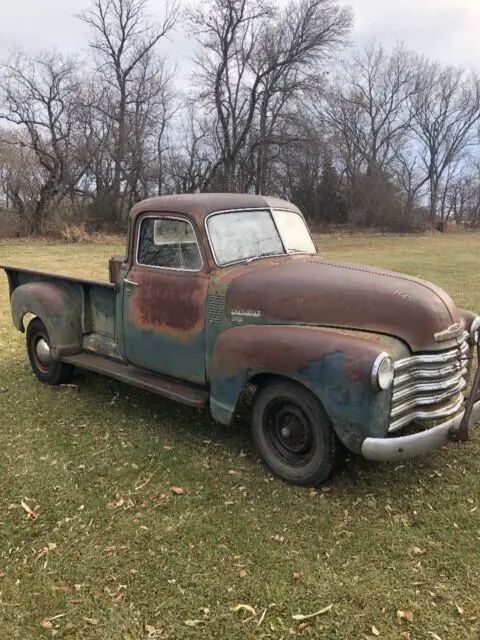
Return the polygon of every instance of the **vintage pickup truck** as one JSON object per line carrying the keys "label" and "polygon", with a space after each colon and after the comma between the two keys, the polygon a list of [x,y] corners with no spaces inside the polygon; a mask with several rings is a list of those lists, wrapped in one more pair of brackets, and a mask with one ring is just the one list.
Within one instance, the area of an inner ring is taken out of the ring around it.
{"label": "vintage pickup truck", "polygon": [[14,326],[23,333],[26,313],[34,315],[25,332],[30,364],[39,380],[54,385],[69,381],[75,367],[108,376],[195,407],[209,407],[214,419],[228,426],[234,419],[238,400],[244,389],[256,388],[250,419],[254,445],[270,470],[284,480],[303,485],[318,485],[326,481],[345,449],[376,461],[397,460],[430,452],[450,440],[467,440],[469,426],[480,418],[478,371],[468,400],[465,394],[479,337],[480,317],[457,308],[449,296],[437,286],[409,276],[353,264],[330,261],[319,257],[301,212],[289,202],[274,198],[239,194],[194,194],[158,197],[139,202],[131,211],[126,256],[110,259],[110,282],[98,282],[2,265],[8,277]]}

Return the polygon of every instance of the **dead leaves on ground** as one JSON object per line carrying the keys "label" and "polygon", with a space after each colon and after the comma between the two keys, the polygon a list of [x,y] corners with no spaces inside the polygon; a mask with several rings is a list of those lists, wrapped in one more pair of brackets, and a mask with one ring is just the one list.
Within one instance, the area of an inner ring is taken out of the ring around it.
{"label": "dead leaves on ground", "polygon": [[328,612],[333,608],[333,604],[331,604],[313,613],[304,615],[305,614],[296,614],[292,615],[292,618],[297,621],[304,621],[324,614]]}
{"label": "dead leaves on ground", "polygon": [[[241,612],[248,615],[242,618],[242,625],[251,621],[255,621],[256,628],[260,626],[264,620],[267,613],[268,607],[257,610],[252,606],[248,604],[239,604],[229,609],[236,613]],[[327,613],[335,606],[331,604],[315,612],[308,614],[304,614],[298,613],[291,616],[293,620],[303,623],[299,627],[305,627],[307,621]],[[271,607],[275,606],[273,603]]]}
{"label": "dead leaves on ground", "polygon": [[234,607],[231,607],[231,611],[236,612],[242,611],[251,614],[246,618],[242,618],[242,623],[247,623],[257,618],[256,622],[256,626],[259,627],[262,623],[265,617],[268,608],[265,608],[261,611],[256,612],[255,608],[250,605],[246,604],[239,604]]}
{"label": "dead leaves on ground", "polygon": [[405,611],[399,610],[397,610],[396,614],[398,621],[407,620],[408,622],[412,622],[413,620],[414,615],[412,611],[410,610]]}
{"label": "dead leaves on ground", "polygon": [[57,547],[56,543],[48,543],[48,545],[42,548],[39,552],[36,557],[36,561],[43,557],[48,555],[51,551],[54,551]]}
{"label": "dead leaves on ground", "polygon": [[27,515],[27,519],[32,520],[36,520],[38,516],[38,513],[31,508],[23,499],[20,504],[23,509]]}

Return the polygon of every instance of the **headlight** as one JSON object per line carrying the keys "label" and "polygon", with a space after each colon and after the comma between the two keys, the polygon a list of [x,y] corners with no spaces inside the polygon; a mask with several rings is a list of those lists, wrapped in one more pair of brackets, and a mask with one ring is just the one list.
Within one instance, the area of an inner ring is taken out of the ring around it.
{"label": "headlight", "polygon": [[387,390],[391,385],[394,378],[394,365],[392,360],[387,353],[381,353],[376,359],[372,367],[371,378],[374,388],[378,390]]}
{"label": "headlight", "polygon": [[471,325],[469,336],[469,341],[471,345],[475,345],[478,343],[480,335],[480,317],[476,316],[473,321]]}

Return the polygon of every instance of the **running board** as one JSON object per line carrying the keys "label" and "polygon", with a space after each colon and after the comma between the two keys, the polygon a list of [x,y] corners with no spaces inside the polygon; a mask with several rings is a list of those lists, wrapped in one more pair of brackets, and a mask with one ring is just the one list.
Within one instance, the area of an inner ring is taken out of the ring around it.
{"label": "running board", "polygon": [[151,374],[135,367],[100,356],[83,352],[79,354],[63,357],[62,361],[80,368],[113,378],[117,380],[190,406],[201,408],[205,407],[209,398],[209,392],[205,389],[169,379],[164,378],[158,375]]}

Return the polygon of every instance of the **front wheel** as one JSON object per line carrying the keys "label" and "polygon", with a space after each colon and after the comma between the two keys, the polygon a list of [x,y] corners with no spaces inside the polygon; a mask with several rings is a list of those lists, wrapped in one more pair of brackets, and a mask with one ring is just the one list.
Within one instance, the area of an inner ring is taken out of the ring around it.
{"label": "front wheel", "polygon": [[276,381],[259,388],[255,397],[252,412],[252,432],[254,444],[268,468],[276,475],[288,482],[306,486],[319,486],[327,480],[336,465],[341,447],[329,419],[318,399],[307,389],[293,382],[287,381]]}
{"label": "front wheel", "polygon": [[72,378],[74,366],[53,359],[51,353],[49,336],[45,326],[39,318],[34,318],[28,325],[26,336],[27,350],[32,369],[37,377],[40,381],[52,385],[57,385],[68,382]]}

